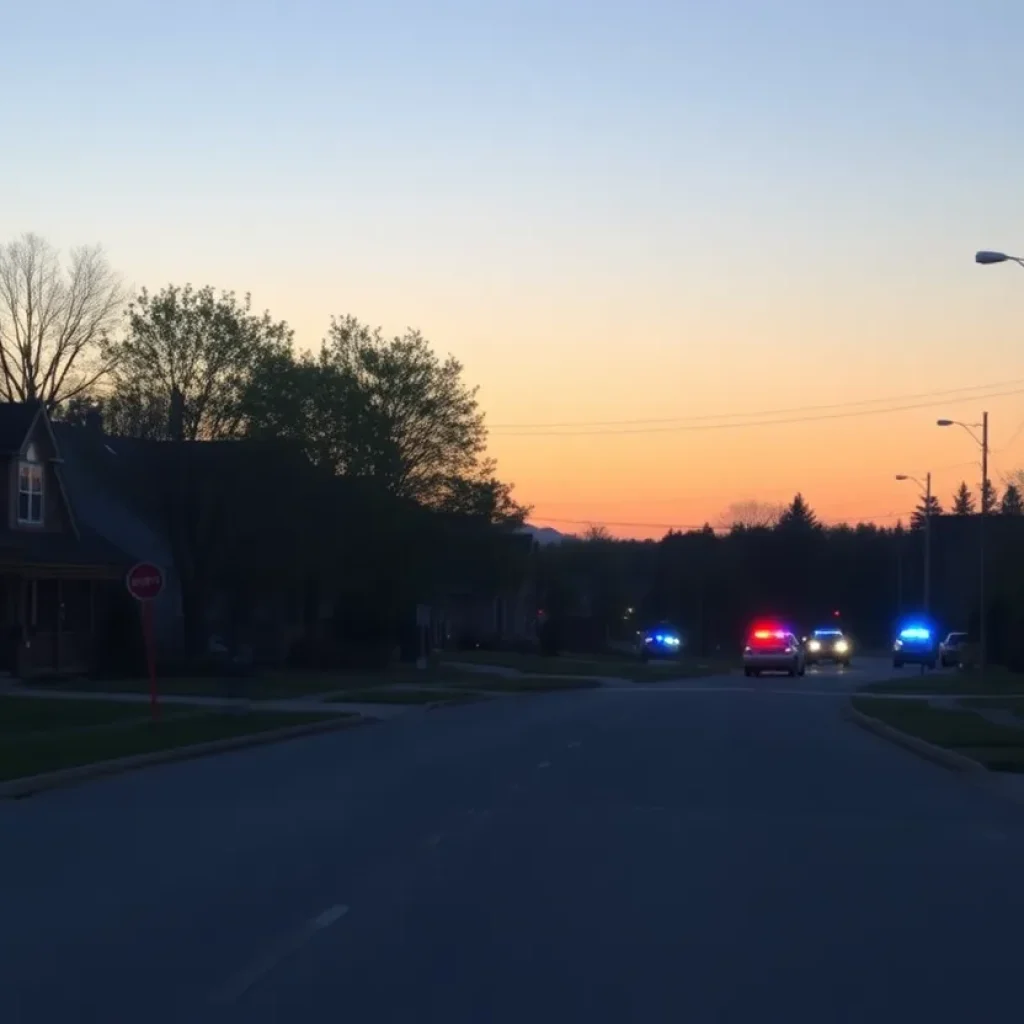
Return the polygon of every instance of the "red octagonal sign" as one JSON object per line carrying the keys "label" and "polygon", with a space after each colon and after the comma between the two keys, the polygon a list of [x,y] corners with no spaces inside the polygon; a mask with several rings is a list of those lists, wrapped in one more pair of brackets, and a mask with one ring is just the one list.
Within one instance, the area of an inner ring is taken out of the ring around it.
{"label": "red octagonal sign", "polygon": [[139,601],[149,601],[155,599],[162,591],[164,584],[163,573],[159,567],[150,563],[138,563],[129,570],[126,577],[127,588],[132,597]]}

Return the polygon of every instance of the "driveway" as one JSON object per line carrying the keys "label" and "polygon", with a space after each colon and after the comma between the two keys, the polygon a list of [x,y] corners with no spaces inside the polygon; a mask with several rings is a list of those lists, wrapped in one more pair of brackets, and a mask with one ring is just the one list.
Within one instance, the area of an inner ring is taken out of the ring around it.
{"label": "driveway", "polygon": [[[1021,808],[840,721],[838,711],[848,674],[826,669],[801,679],[723,680],[545,695],[463,707],[202,761],[174,764],[0,806],[0,980],[6,1022],[249,1022],[334,1020],[514,1024],[530,1021],[798,1022],[1010,1019],[1019,1015],[1024,823]],[[866,663],[852,679],[872,676]]]}

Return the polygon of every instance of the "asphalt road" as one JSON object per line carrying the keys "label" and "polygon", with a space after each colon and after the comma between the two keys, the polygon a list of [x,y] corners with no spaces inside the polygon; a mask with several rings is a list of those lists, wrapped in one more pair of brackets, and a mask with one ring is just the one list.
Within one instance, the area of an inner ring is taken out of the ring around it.
{"label": "asphalt road", "polygon": [[842,691],[886,670],[870,663],[848,674],[825,668],[801,680],[731,678],[510,699],[403,718],[370,727],[150,770],[0,805],[0,1016],[6,1022],[224,1022],[319,1021],[483,1024],[538,1022],[907,1022],[1017,1019],[1022,1001],[1024,809],[839,720]]}

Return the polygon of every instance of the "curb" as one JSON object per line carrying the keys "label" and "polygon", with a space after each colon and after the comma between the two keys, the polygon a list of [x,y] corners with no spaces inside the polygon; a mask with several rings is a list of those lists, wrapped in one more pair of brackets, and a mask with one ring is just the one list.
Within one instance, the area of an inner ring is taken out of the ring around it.
{"label": "curb", "polygon": [[117,775],[154,765],[194,759],[217,754],[369,724],[378,720],[365,716],[339,715],[335,718],[202,743],[188,745],[150,753],[102,761],[60,770],[10,780],[0,784],[0,799],[16,799],[102,777]]}
{"label": "curb", "polygon": [[991,774],[984,765],[966,756],[946,749],[897,729],[846,704],[841,711],[842,717],[868,731],[930,761],[950,770],[971,774],[981,777]]}

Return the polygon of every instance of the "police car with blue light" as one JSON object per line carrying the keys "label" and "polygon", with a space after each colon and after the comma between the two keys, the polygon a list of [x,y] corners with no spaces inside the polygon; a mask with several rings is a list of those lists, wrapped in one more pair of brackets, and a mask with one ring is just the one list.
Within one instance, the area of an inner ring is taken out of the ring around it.
{"label": "police car with blue light", "polygon": [[638,644],[640,657],[644,662],[653,658],[674,658],[679,656],[683,646],[682,638],[679,632],[665,622],[648,630],[642,631],[638,637]]}
{"label": "police car with blue light", "polygon": [[936,631],[928,624],[915,622],[903,626],[899,631],[893,645],[893,668],[900,668],[909,664],[923,665],[930,669],[935,669],[938,659],[938,637]]}

